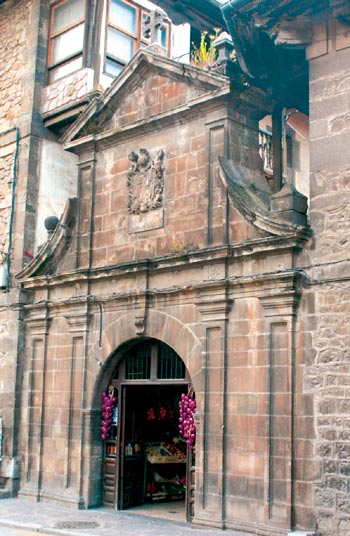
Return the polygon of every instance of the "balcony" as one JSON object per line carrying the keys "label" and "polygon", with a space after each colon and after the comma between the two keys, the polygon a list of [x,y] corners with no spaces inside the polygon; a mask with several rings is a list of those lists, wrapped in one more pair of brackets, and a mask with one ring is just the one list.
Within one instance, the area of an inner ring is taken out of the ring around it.
{"label": "balcony", "polygon": [[263,168],[264,172],[267,177],[273,177],[273,161],[272,138],[272,134],[267,131],[260,128],[259,131],[259,154],[263,162]]}

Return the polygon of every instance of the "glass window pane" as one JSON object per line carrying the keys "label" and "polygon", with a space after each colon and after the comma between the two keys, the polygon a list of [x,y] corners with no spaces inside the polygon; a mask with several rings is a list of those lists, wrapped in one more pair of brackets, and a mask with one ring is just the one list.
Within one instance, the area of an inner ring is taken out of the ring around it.
{"label": "glass window pane", "polygon": [[51,83],[78,70],[82,68],[82,58],[80,55],[80,57],[73,60],[69,62],[59,66],[51,70],[49,75],[49,79],[50,83]]}
{"label": "glass window pane", "polygon": [[52,57],[51,64],[54,64],[64,60],[64,59],[82,51],[83,47],[84,29],[84,24],[80,24],[80,25],[76,27],[71,29],[64,33],[58,36],[53,39],[52,53]]}
{"label": "glass window pane", "polygon": [[167,48],[167,33],[166,29],[161,29],[160,31],[159,29],[159,34],[158,36],[160,44],[165,48]]}
{"label": "glass window pane", "polygon": [[134,43],[134,39],[118,31],[113,28],[108,28],[107,49],[107,53],[115,57],[121,59],[124,63],[129,62],[133,55]]}
{"label": "glass window pane", "polygon": [[84,4],[85,0],[70,0],[55,8],[54,10],[53,31],[55,32],[59,31],[68,26],[75,23],[84,18]]}
{"label": "glass window pane", "polygon": [[120,64],[119,64],[114,61],[110,59],[106,59],[106,61],[105,72],[110,75],[116,77],[119,75],[122,70],[124,66]]}
{"label": "glass window pane", "polygon": [[147,347],[142,346],[133,351],[127,356],[125,364],[125,379],[127,380],[150,379],[151,352],[151,348],[149,344]]}
{"label": "glass window pane", "polygon": [[136,9],[130,5],[126,4],[121,0],[111,0],[110,5],[110,9],[109,22],[131,33],[135,34],[136,30]]}
{"label": "glass window pane", "polygon": [[159,349],[157,368],[157,379],[184,379],[185,377],[186,371],[184,363],[178,355],[168,346],[164,344],[160,344]]}

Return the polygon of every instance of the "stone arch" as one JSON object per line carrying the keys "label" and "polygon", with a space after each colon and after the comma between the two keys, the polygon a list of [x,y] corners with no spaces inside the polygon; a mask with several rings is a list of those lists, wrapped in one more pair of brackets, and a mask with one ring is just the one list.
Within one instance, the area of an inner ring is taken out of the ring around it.
{"label": "stone arch", "polygon": [[[106,381],[112,377],[113,373],[128,349],[142,340],[154,338],[169,345],[183,360],[191,378],[192,383],[197,394],[198,414],[199,419],[204,403],[204,373],[202,363],[203,350],[201,341],[192,330],[182,322],[170,314],[155,310],[149,310],[147,314],[147,321],[145,331],[141,338],[137,333],[137,329],[135,325],[135,313],[131,312],[118,317],[116,316],[104,330],[101,339],[101,348],[97,339],[89,353],[89,378],[90,387],[86,395],[86,422],[87,426],[86,439],[90,446],[90,454],[86,462],[87,470],[85,480],[86,493],[85,500],[88,507],[101,504],[102,498],[102,472],[100,468],[102,456],[102,444],[100,434],[100,419],[101,393],[106,387]],[[93,371],[97,368],[97,363],[101,364],[97,376]],[[199,430],[200,419],[197,424]]]}
{"label": "stone arch", "polygon": [[147,324],[145,332],[142,337],[136,334],[134,313],[129,313],[114,320],[104,329],[100,349],[97,341],[91,350],[90,357],[100,363],[100,370],[95,382],[89,403],[93,407],[99,407],[102,390],[106,387],[105,382],[107,377],[111,375],[129,347],[145,338],[154,338],[169,345],[183,360],[189,373],[196,392],[203,391],[202,368],[202,345],[200,340],[190,328],[173,316],[164,312],[149,309],[147,316]]}

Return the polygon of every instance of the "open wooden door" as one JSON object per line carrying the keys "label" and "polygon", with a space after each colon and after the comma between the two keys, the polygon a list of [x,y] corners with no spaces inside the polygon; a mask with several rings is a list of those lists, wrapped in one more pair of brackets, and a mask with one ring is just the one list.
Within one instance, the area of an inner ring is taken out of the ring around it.
{"label": "open wooden door", "polygon": [[135,448],[134,435],[134,430],[135,416],[130,399],[131,395],[130,390],[127,386],[123,386],[121,397],[121,436],[119,452],[120,452],[119,473],[119,509],[124,509],[145,503],[145,455]]}
{"label": "open wooden door", "polygon": [[195,449],[187,448],[187,456],[186,479],[187,483],[186,498],[186,521],[191,522],[194,516],[194,506],[195,484]]}

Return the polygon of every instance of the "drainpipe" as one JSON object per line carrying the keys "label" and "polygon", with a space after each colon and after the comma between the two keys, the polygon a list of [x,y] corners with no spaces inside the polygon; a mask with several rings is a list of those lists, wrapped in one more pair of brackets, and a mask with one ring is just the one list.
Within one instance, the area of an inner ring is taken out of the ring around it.
{"label": "drainpipe", "polygon": [[226,12],[229,8],[230,10],[233,9],[233,10],[238,9],[248,2],[248,0],[228,0],[226,3],[221,6],[221,10],[224,12],[226,9]]}
{"label": "drainpipe", "polygon": [[7,263],[7,269],[6,292],[8,293],[10,288],[11,280],[11,254],[13,234],[13,226],[15,207],[15,191],[17,179],[17,165],[19,148],[20,138],[20,132],[18,127],[14,127],[5,132],[7,133],[13,131],[16,133],[15,148],[14,158],[13,165],[12,190],[11,195],[11,208],[9,224],[9,236],[8,240]]}
{"label": "drainpipe", "polygon": [[229,1],[222,5],[220,7],[223,17],[230,31],[232,38],[234,37],[231,32],[232,26],[231,22],[230,24],[230,19],[233,12],[240,9],[242,7],[249,1],[247,0],[229,0]]}
{"label": "drainpipe", "polygon": [[236,34],[235,28],[232,22],[232,16],[242,7],[249,1],[247,0],[231,0],[220,6],[222,15],[232,39],[239,63],[244,73],[251,78],[255,78],[249,70],[246,63],[245,58],[244,49],[242,49]]}

